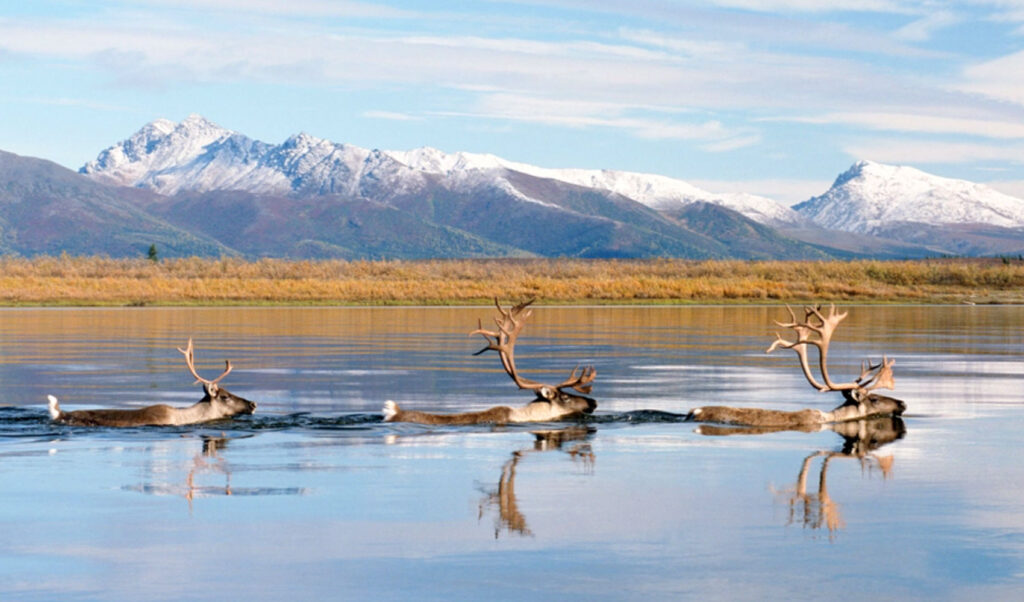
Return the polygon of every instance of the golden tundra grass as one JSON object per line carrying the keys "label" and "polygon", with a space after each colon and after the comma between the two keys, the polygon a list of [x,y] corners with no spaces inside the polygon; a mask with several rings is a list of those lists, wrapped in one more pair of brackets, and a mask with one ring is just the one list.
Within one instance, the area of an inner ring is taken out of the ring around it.
{"label": "golden tundra grass", "polygon": [[159,261],[63,256],[57,257],[17,258],[0,256],[0,304],[11,305],[388,304],[471,304],[487,302],[495,296],[507,301],[536,297],[544,303],[735,303],[831,301],[855,302],[974,303],[1024,303],[1024,263],[1015,259],[817,262],[776,261],[606,260],[546,259],[527,260],[323,261],[258,260],[186,258]]}

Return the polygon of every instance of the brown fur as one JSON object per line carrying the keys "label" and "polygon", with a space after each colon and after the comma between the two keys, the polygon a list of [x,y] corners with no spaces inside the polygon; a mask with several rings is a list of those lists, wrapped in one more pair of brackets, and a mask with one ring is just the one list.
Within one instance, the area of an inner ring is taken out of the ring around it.
{"label": "brown fur", "polygon": [[[225,418],[241,414],[252,414],[257,404],[234,395],[223,388],[212,386],[204,386],[205,397],[192,406],[178,408],[163,404],[154,405],[136,409],[107,409],[62,411],[56,398],[50,395],[49,411],[54,421],[73,426],[96,426],[119,427],[180,425],[198,423]],[[214,395],[210,396],[212,387]]]}
{"label": "brown fur", "polygon": [[481,411],[450,414],[437,414],[411,410],[404,410],[392,401],[386,402],[383,411],[386,422],[408,422],[433,425],[507,424],[511,423],[560,421],[577,417],[593,412],[597,404],[592,399],[580,396],[571,396],[563,393],[557,401],[536,400],[520,408],[513,408],[505,406],[497,406]]}
{"label": "brown fur", "polygon": [[861,403],[846,403],[829,412],[811,409],[792,411],[769,410],[756,408],[740,408],[725,406],[707,406],[694,409],[687,418],[695,422],[724,424],[742,426],[792,430],[804,430],[810,426],[887,416],[899,416],[905,411],[905,405],[902,401],[879,395],[871,395]]}
{"label": "brown fur", "polygon": [[430,425],[466,425],[486,423],[505,424],[511,422],[510,417],[512,412],[511,408],[504,406],[493,407],[488,410],[453,414],[435,414],[412,410],[402,410],[396,404],[397,412],[386,421],[401,422],[407,422]]}

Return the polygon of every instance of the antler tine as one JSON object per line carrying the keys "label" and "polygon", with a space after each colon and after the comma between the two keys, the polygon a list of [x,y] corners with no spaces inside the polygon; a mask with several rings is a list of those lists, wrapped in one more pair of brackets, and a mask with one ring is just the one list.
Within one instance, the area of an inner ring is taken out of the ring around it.
{"label": "antler tine", "polygon": [[482,327],[482,321],[478,320],[478,328],[470,332],[469,335],[471,336],[479,334],[484,337],[488,344],[483,348],[472,355],[479,355],[489,350],[498,350],[499,340],[498,341],[499,333],[486,330]]}
{"label": "antler tine", "polygon": [[830,390],[827,386],[819,383],[814,377],[810,369],[807,353],[807,344],[815,342],[806,340],[807,330],[800,325],[794,325],[793,328],[796,331],[798,336],[796,342],[791,342],[782,338],[780,334],[776,333],[777,340],[766,350],[766,353],[772,353],[776,348],[791,349],[797,354],[800,363],[801,369],[809,383],[816,389],[823,392]]}
{"label": "antler tine", "polygon": [[203,383],[212,386],[216,386],[227,374],[231,372],[232,368],[230,360],[225,360],[226,368],[222,374],[213,380],[205,379],[198,374],[194,364],[194,356],[193,341],[190,336],[186,349],[177,348],[185,356],[187,367],[196,380],[195,383]]}
{"label": "antler tine", "polygon": [[787,323],[780,322],[778,321],[774,321],[775,324],[781,327],[787,328],[791,328],[799,324],[796,321],[795,315],[791,307],[787,303],[785,306],[791,317],[791,322]]}
{"label": "antler tine", "polygon": [[188,340],[186,349],[177,348],[177,350],[185,356],[186,363],[189,370],[196,380],[194,384],[198,384],[202,382],[206,382],[206,380],[199,376],[194,366],[194,362],[193,341],[191,337]]}
{"label": "antler tine", "polygon": [[223,373],[216,378],[211,381],[210,384],[217,384],[226,376],[232,371],[232,366],[230,360],[225,359],[225,369]]}
{"label": "antler tine", "polygon": [[591,392],[592,388],[592,383],[596,377],[597,371],[592,365],[584,366],[582,369],[577,365],[572,371],[569,378],[564,381],[560,384],[555,386],[556,389],[561,389],[566,387],[570,387],[582,393],[587,394]]}
{"label": "antler tine", "polygon": [[[896,359],[889,359],[883,354],[882,362],[874,365],[868,363],[865,369],[857,380],[859,387],[866,392],[879,388],[894,389],[894,378],[892,368]],[[872,372],[875,372],[868,380],[863,380]]]}
{"label": "antler tine", "polygon": [[859,384],[863,385],[873,379],[868,379],[872,372],[873,372],[882,366],[882,364],[873,364],[868,360],[862,361],[862,370],[860,376],[856,380]]}

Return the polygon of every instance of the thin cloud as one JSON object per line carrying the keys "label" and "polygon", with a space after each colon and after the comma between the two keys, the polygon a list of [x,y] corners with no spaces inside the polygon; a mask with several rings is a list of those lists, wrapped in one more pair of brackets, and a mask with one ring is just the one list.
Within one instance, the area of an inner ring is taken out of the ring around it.
{"label": "thin cloud", "polygon": [[184,9],[239,13],[243,13],[293,17],[342,17],[369,18],[418,18],[422,13],[398,9],[381,4],[335,0],[290,0],[284,3],[277,0],[143,0],[140,4],[158,7],[166,7],[178,10]]}
{"label": "thin cloud", "polygon": [[602,128],[620,130],[644,139],[659,140],[691,140],[712,141],[709,150],[722,152],[754,144],[760,139],[748,130],[727,127],[717,120],[711,119],[700,121],[681,121],[677,118],[640,116],[630,114],[638,112],[650,112],[650,107],[636,107],[605,102],[553,99],[505,93],[486,94],[478,101],[475,113],[445,113],[449,116],[473,117],[545,124],[573,128]]}
{"label": "thin cloud", "polygon": [[762,140],[761,134],[753,134],[751,135],[735,136],[718,141],[703,145],[702,148],[708,152],[717,153],[723,153],[741,149],[759,144]]}
{"label": "thin cloud", "polygon": [[868,159],[884,163],[905,164],[974,164],[993,161],[1020,165],[1024,163],[1024,144],[1002,145],[958,142],[948,142],[933,140],[912,140],[887,138],[861,141],[846,145],[843,150],[854,159]]}
{"label": "thin cloud", "polygon": [[966,68],[963,74],[966,81],[959,87],[968,92],[980,94],[996,99],[1009,101],[1024,106],[1024,51],[1019,51],[995,59],[978,63]]}
{"label": "thin cloud", "polygon": [[929,40],[937,31],[951,26],[961,21],[961,18],[951,11],[937,10],[902,27],[895,32],[895,38],[913,42],[923,42]]}
{"label": "thin cloud", "polygon": [[831,113],[818,116],[783,118],[767,118],[759,121],[786,121],[811,124],[836,124],[849,125],[883,131],[917,133],[966,135],[998,139],[1024,139],[1024,122],[932,115],[909,111],[905,112],[849,112]]}
{"label": "thin cloud", "polygon": [[819,0],[710,0],[716,5],[729,8],[739,8],[747,10],[770,13],[777,12],[808,12],[813,13],[836,12],[869,12],[899,14],[914,13],[920,10],[916,3],[885,0],[830,0],[826,2]]}
{"label": "thin cloud", "polygon": [[[1024,15],[1023,3],[995,0],[936,10],[931,0],[710,0],[694,3],[612,0],[536,2],[528,12],[512,3],[464,4],[455,9],[409,11],[369,1],[296,0],[287,4],[271,0],[149,0],[141,3],[99,2],[77,10],[75,18],[11,17],[0,19],[0,53],[9,65],[26,60],[76,71],[75,81],[89,82],[89,97],[115,105],[123,98],[139,98],[136,114],[155,90],[201,88],[243,90],[252,85],[277,92],[294,86],[319,102],[357,88],[360,103],[346,117],[409,122],[437,114],[461,120],[459,132],[523,124],[592,130],[619,144],[620,139],[678,141],[680,151],[724,153],[756,146],[771,158],[795,130],[808,137],[832,135],[827,153],[834,153],[853,127],[864,137],[876,132],[891,149],[861,137],[847,149],[875,151],[876,160],[902,152],[900,161],[918,163],[912,152],[977,161],[964,148],[980,150],[985,161],[1021,162],[985,141],[1024,141],[1024,52],[991,58],[995,44],[925,44],[946,28],[983,20]],[[53,85],[51,103],[82,94]],[[203,106],[178,107],[184,115]],[[1012,25],[988,25],[1003,32]],[[126,86],[141,94],[124,94]]]}
{"label": "thin cloud", "polygon": [[111,112],[127,112],[135,110],[127,105],[123,105],[93,101],[88,99],[60,97],[50,98],[38,96],[27,97],[8,99],[10,101],[32,104],[65,107],[78,107],[87,108],[91,110]]}
{"label": "thin cloud", "polygon": [[411,115],[406,113],[386,111],[376,110],[364,111],[361,115],[366,118],[396,121],[418,121],[423,119],[422,117]]}

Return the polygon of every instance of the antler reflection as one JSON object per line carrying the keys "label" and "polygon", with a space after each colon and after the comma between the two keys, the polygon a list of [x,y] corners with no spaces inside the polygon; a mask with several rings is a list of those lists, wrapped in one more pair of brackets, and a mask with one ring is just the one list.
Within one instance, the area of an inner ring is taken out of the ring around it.
{"label": "antler reflection", "polygon": [[532,532],[527,524],[526,518],[519,509],[515,488],[516,473],[519,463],[525,455],[531,452],[541,452],[559,450],[566,452],[574,462],[580,462],[587,473],[594,471],[595,456],[590,445],[586,440],[595,430],[581,425],[555,430],[531,431],[535,438],[532,447],[514,451],[511,458],[503,465],[501,475],[496,489],[488,493],[480,502],[478,518],[482,518],[487,508],[495,507],[499,510],[495,522],[494,535],[496,539],[504,532],[522,536],[532,536]]}

